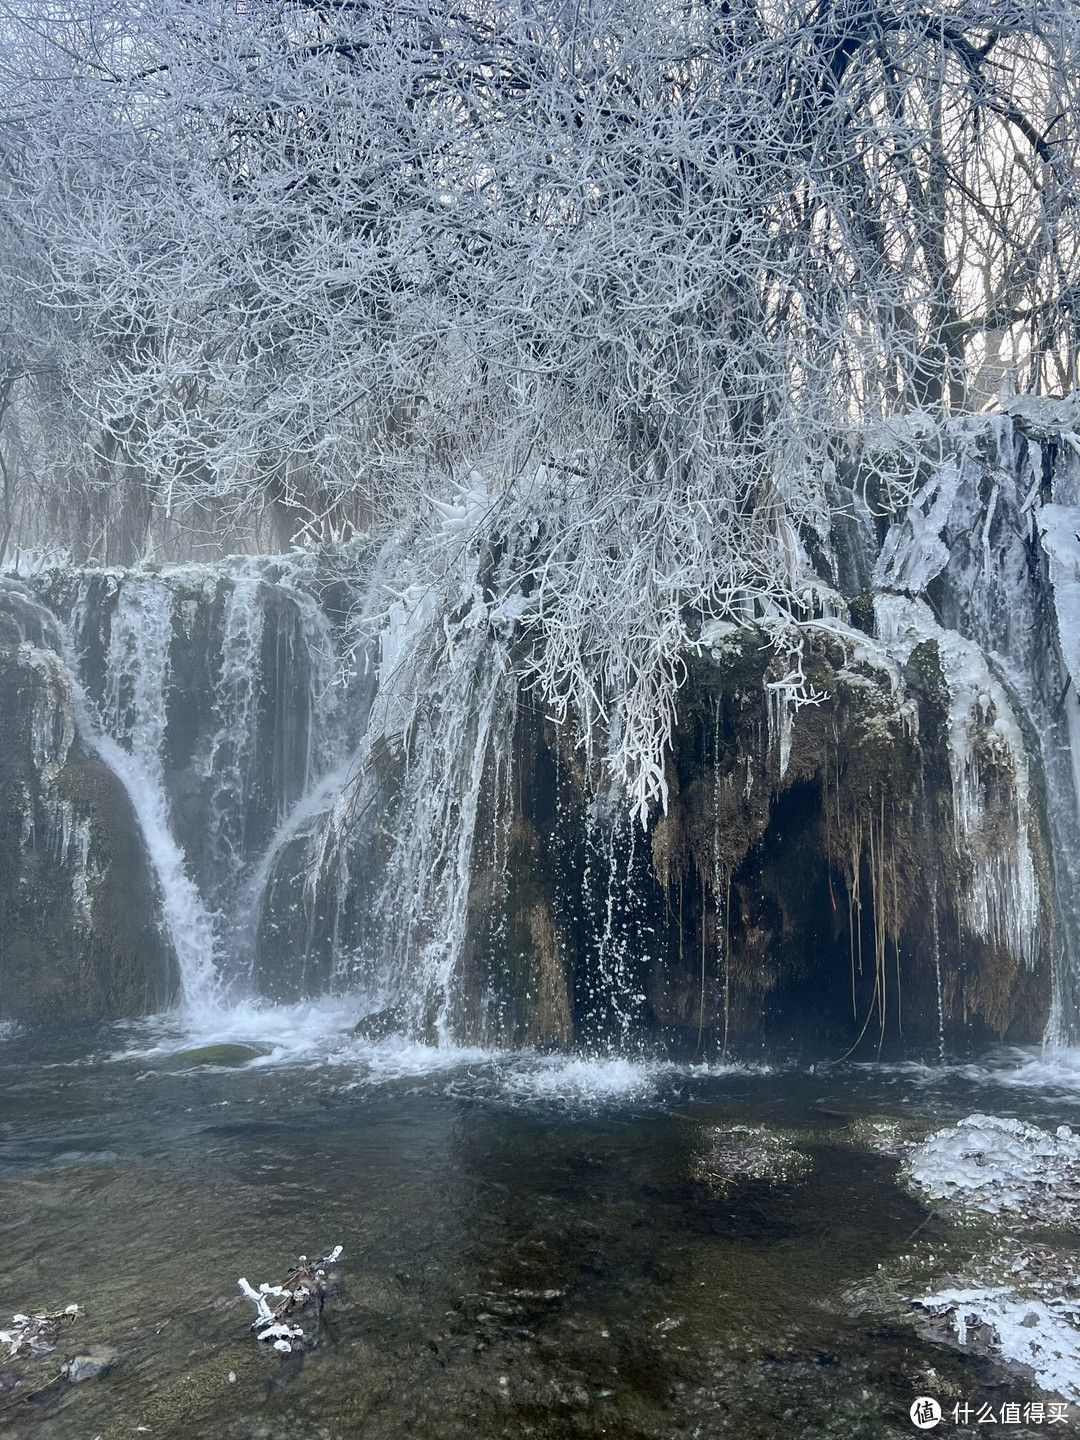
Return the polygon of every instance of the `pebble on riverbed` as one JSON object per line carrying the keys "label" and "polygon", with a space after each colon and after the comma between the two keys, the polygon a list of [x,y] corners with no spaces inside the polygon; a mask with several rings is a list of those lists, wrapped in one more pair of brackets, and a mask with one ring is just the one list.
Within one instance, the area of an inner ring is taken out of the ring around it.
{"label": "pebble on riverbed", "polygon": [[62,1374],[71,1384],[78,1384],[88,1380],[100,1378],[111,1371],[124,1357],[118,1352],[102,1346],[96,1346],[84,1353],[75,1356],[62,1367]]}
{"label": "pebble on riverbed", "polygon": [[319,1260],[310,1260],[301,1254],[296,1266],[289,1271],[283,1284],[274,1286],[264,1282],[256,1289],[242,1276],[237,1283],[243,1294],[256,1305],[257,1315],[251,1327],[259,1340],[272,1344],[274,1349],[282,1353],[289,1353],[301,1347],[307,1337],[299,1325],[289,1323],[288,1317],[312,1303],[316,1303],[321,1314],[324,1298],[334,1290],[337,1278],[331,1268],[341,1257],[344,1248],[340,1244]]}

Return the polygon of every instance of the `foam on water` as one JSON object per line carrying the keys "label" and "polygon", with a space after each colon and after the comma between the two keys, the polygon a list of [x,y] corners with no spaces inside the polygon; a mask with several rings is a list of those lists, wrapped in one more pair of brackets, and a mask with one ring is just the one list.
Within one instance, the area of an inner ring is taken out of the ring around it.
{"label": "foam on water", "polygon": [[663,1075],[672,1068],[661,1063],[620,1057],[603,1057],[591,1058],[572,1055],[540,1055],[528,1054],[521,1057],[508,1057],[497,1064],[493,1078],[502,1097],[510,1100],[535,1101],[574,1106],[636,1101],[652,1098]]}
{"label": "foam on water", "polygon": [[122,1026],[129,1042],[109,1055],[112,1061],[179,1061],[216,1046],[249,1046],[256,1054],[227,1061],[229,1070],[257,1070],[273,1067],[323,1071],[339,1094],[407,1078],[444,1077],[439,1090],[461,1099],[580,1110],[664,1100],[688,1081],[719,1076],[768,1073],[769,1066],[733,1063],[687,1064],[637,1057],[502,1051],[446,1043],[428,1044],[403,1034],[372,1040],[354,1035],[355,1022],[370,1010],[358,997],[337,996],[287,1006],[248,1000],[211,1009],[179,1011]]}
{"label": "foam on water", "polygon": [[673,1061],[621,1056],[585,1056],[577,1054],[539,1054],[527,1051],[498,1056],[491,1077],[496,1098],[513,1103],[549,1105],[574,1109],[659,1101],[688,1081],[717,1076],[769,1073],[769,1066],[732,1063],[702,1064],[681,1064]]}
{"label": "foam on water", "polygon": [[951,1085],[958,1079],[981,1088],[1006,1087],[1057,1096],[1080,1097],[1080,1047],[1044,1046],[1000,1046],[977,1061],[958,1061],[939,1063],[912,1060],[892,1062],[860,1062],[846,1067],[853,1071],[930,1089]]}
{"label": "foam on water", "polygon": [[997,1062],[963,1066],[961,1071],[969,1078],[995,1084],[1029,1090],[1080,1097],[1080,1047],[1046,1047],[1039,1049],[1014,1049]]}
{"label": "foam on water", "polygon": [[329,996],[288,1006],[275,1005],[255,999],[156,1016],[139,1023],[130,1045],[112,1054],[113,1060],[162,1058],[222,1045],[241,1045],[257,1047],[264,1052],[248,1063],[279,1064],[323,1063],[342,1046],[363,1007],[355,998]]}

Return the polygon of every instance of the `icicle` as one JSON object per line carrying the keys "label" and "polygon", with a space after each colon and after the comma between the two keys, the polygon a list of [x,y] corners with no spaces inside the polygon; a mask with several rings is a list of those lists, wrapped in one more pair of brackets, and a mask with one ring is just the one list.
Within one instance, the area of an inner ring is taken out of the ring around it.
{"label": "icicle", "polygon": [[[967,928],[979,938],[1002,946],[1030,966],[1034,965],[1043,929],[1043,902],[1028,835],[1031,811],[1028,759],[1022,732],[1008,695],[976,645],[939,626],[925,603],[880,595],[876,602],[879,635],[903,664],[921,641],[934,640],[950,696],[949,751],[955,834],[969,876],[959,900]],[[1009,785],[1007,814],[991,798],[982,769],[987,760]]]}

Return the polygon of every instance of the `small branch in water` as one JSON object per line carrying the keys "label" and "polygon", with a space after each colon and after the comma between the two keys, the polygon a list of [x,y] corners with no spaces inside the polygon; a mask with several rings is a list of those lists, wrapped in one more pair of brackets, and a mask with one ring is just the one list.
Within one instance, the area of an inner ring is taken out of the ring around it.
{"label": "small branch in water", "polygon": [[918,1234],[931,1219],[937,1218],[937,1213],[936,1209],[932,1209],[916,1227],[907,1238],[904,1243],[907,1244]]}
{"label": "small branch in water", "polygon": [[46,1354],[55,1348],[61,1328],[74,1322],[80,1312],[78,1304],[70,1304],[62,1311],[32,1315],[17,1313],[13,1315],[10,1329],[0,1329],[0,1343],[5,1344],[9,1347],[7,1356],[1,1358],[10,1359],[24,1352],[34,1355]]}
{"label": "small branch in water", "polygon": [[315,1301],[321,1316],[325,1298],[331,1287],[332,1276],[327,1267],[334,1265],[343,1254],[343,1247],[339,1245],[320,1260],[311,1261],[301,1254],[296,1266],[290,1269],[283,1284],[274,1286],[264,1282],[256,1289],[242,1276],[237,1283],[243,1294],[256,1305],[257,1315],[251,1327],[260,1341],[272,1342],[274,1350],[289,1354],[307,1337],[300,1326],[288,1323],[286,1317]]}

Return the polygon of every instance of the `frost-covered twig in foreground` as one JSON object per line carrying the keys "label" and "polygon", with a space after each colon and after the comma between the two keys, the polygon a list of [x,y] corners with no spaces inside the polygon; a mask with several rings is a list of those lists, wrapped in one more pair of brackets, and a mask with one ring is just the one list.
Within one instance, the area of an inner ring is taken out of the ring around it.
{"label": "frost-covered twig in foreground", "polygon": [[320,1260],[311,1261],[305,1256],[300,1256],[296,1267],[290,1270],[283,1285],[274,1285],[264,1282],[256,1289],[242,1276],[237,1283],[241,1292],[256,1305],[257,1315],[251,1327],[259,1340],[274,1344],[272,1348],[287,1354],[305,1340],[305,1333],[299,1325],[289,1323],[286,1317],[314,1302],[318,1305],[320,1312],[332,1278],[327,1268],[339,1260],[344,1250],[339,1244]]}

